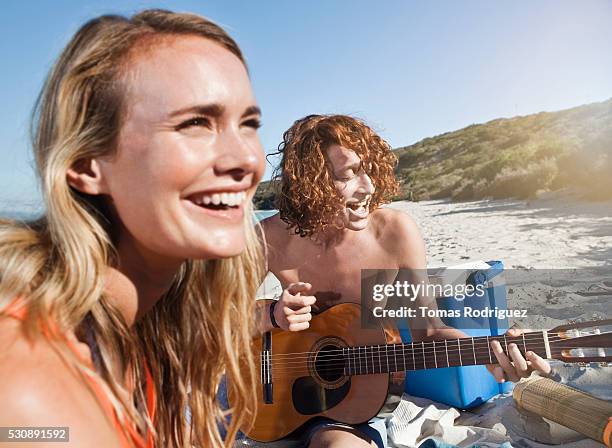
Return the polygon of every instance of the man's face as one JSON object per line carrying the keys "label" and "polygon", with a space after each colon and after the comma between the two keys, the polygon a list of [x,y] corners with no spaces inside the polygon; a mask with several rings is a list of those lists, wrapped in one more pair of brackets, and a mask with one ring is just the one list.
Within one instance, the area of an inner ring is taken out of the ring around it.
{"label": "man's face", "polygon": [[361,159],[354,151],[335,144],[330,146],[327,150],[328,159],[330,163],[335,186],[343,200],[344,204],[344,228],[351,230],[362,230],[367,226],[369,217],[369,205],[375,189],[373,182],[363,168],[361,164]]}

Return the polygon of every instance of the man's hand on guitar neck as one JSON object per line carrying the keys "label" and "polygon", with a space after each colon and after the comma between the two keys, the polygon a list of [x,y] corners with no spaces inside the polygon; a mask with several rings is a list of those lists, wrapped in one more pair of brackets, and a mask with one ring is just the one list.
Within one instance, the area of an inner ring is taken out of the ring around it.
{"label": "man's hand on guitar neck", "polygon": [[[300,282],[292,283],[285,289],[275,305],[273,312],[276,322],[281,329],[289,331],[301,331],[309,328],[309,323],[312,318],[311,307],[316,301],[315,296],[305,295],[301,294],[308,293],[312,287],[310,283]],[[270,316],[268,305],[266,308],[266,323],[264,331],[267,331],[273,328]]]}
{"label": "man's hand on guitar neck", "polygon": [[[506,381],[518,382],[521,378],[530,376],[533,370],[535,370],[544,375],[549,375],[551,371],[550,363],[533,352],[527,352],[527,360],[523,355],[515,344],[509,344],[508,349],[510,356],[507,356],[498,341],[491,341],[491,347],[493,352],[497,359],[499,364],[490,364],[486,365],[487,370],[494,376],[497,382],[502,383]],[[456,339],[470,337],[460,330],[445,326],[441,328],[433,328],[428,330],[426,335],[422,335],[422,340],[431,340]],[[512,328],[505,333],[513,337],[520,336],[522,333],[531,331]]]}
{"label": "man's hand on guitar neck", "polygon": [[[516,344],[512,343],[508,345],[509,358],[505,353],[501,345],[498,341],[491,341],[491,347],[499,363],[487,365],[487,369],[495,378],[497,382],[502,383],[508,380],[512,382],[517,382],[522,378],[530,376],[534,370],[546,376],[550,374],[551,368],[549,363],[534,352],[528,351],[525,359]],[[519,336],[523,333],[531,331],[511,328],[505,333],[513,337]]]}

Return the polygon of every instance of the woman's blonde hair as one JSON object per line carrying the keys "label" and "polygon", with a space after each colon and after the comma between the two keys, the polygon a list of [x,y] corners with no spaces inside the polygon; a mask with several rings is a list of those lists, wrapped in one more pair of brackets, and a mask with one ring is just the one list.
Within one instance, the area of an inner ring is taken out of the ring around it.
{"label": "woman's blonde hair", "polygon": [[[215,396],[223,374],[227,375],[234,400],[224,445],[230,446],[239,427],[249,423],[253,417],[255,402],[255,374],[250,349],[255,291],[262,276],[262,254],[249,212],[246,217],[247,248],[241,255],[226,259],[185,261],[169,292],[136,324],[129,328],[105,293],[104,276],[108,266],[116,265],[117,257],[113,247],[116,225],[107,204],[100,197],[83,194],[69,186],[66,176],[68,169],[88,159],[113,154],[124,116],[126,92],[121,80],[129,70],[131,58],[160,40],[179,35],[201,36],[222,46],[245,63],[239,47],[219,26],[200,16],[159,10],[145,10],[129,18],[109,14],[89,21],[79,29],[62,53],[48,76],[34,111],[32,132],[33,147],[46,209],[45,216],[35,222],[23,223],[0,220],[0,316],[6,313],[6,306],[21,296],[28,311],[24,324],[29,335],[40,334],[41,324],[50,323],[45,329],[73,330],[82,335],[94,336],[99,352],[95,371],[85,365],[62,344],[54,344],[80,374],[101,377],[116,412],[133,420],[140,430],[155,433],[156,447],[223,446],[218,424],[226,424],[226,413],[220,410]],[[145,362],[153,375],[157,397],[157,409],[154,422],[143,409],[145,398]],[[117,377],[117,372],[130,375],[134,379],[136,401],[119,398],[126,396],[123,383]],[[191,416],[190,424],[185,416],[188,408]]]}

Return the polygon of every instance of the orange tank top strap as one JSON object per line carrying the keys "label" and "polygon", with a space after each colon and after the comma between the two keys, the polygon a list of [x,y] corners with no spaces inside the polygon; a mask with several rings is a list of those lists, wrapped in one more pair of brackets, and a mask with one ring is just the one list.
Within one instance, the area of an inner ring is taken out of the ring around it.
{"label": "orange tank top strap", "polygon": [[27,315],[27,310],[25,306],[24,301],[20,297],[16,297],[2,312],[7,316],[12,317],[21,321],[25,319]]}
{"label": "orange tank top strap", "polygon": [[154,382],[149,368],[146,362],[145,362],[144,366],[146,382],[146,389],[147,411],[149,416],[152,421],[154,421],[156,412],[157,402],[156,391]]}
{"label": "orange tank top strap", "polygon": [[[155,385],[149,368],[146,361],[144,365],[145,379],[145,389],[146,407],[148,415],[151,421],[154,422],[157,403],[157,399],[155,389]],[[140,444],[136,446],[146,448],[152,448],[155,446],[152,433],[148,432],[146,436],[146,440],[144,440],[133,424],[126,422],[125,427],[135,441],[138,440]]]}
{"label": "orange tank top strap", "polygon": [[[125,415],[123,419],[120,419],[107,394],[97,378],[93,376],[87,375],[86,376],[95,395],[105,414],[111,418],[117,430],[121,448],[129,448],[133,447],[142,448],[154,448],[154,442],[152,434],[148,433],[145,440],[136,428],[133,422],[129,421]],[[146,405],[148,414],[151,420],[154,421],[157,401],[154,382],[146,362],[144,366],[146,383],[145,385]],[[16,319],[22,321],[27,317],[27,308],[23,300],[19,296],[3,310],[0,310],[5,315]],[[90,358],[84,357],[75,344],[76,343],[64,335],[63,338],[70,350],[80,359],[90,367],[94,368],[93,362]],[[49,330],[57,336],[60,336],[56,326],[50,321],[46,326],[43,326],[43,333],[45,337],[51,337]],[[126,437],[126,430],[129,435],[131,440]]]}

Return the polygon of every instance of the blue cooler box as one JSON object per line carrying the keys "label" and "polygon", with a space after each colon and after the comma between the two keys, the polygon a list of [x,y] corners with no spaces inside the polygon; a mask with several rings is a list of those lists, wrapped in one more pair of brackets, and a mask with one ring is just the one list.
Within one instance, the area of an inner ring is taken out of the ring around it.
{"label": "blue cooler box", "polygon": [[[484,365],[442,368],[407,372],[405,390],[408,394],[426,398],[453,406],[460,409],[470,409],[483,403],[495,395],[512,390],[513,386],[512,382],[497,383]],[[467,282],[475,285],[484,283],[486,292],[484,296],[466,296],[464,300],[458,300],[453,297],[437,298],[438,309],[454,310],[460,310],[465,306],[469,306],[475,309],[481,309],[486,306],[492,308],[507,309],[506,291],[505,282],[493,279],[503,272],[503,263],[499,261],[489,261],[490,269],[474,271],[468,278]],[[442,318],[445,324],[461,330],[469,336],[487,336],[504,334],[508,328],[508,319],[500,320],[495,317],[469,318],[464,316],[456,318]],[[412,342],[409,330],[407,326],[400,330],[403,342]]]}

